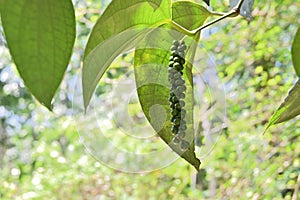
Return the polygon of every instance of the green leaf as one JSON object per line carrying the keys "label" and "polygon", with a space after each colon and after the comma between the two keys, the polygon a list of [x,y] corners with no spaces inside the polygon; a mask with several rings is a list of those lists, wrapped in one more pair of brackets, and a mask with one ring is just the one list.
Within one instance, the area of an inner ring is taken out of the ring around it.
{"label": "green leaf", "polygon": [[0,0],[0,13],[1,11],[4,6],[4,1],[6,0]]}
{"label": "green leaf", "polygon": [[170,5],[171,4],[170,0],[152,0],[148,1],[140,0],[113,0],[99,19],[94,27],[85,50],[85,55],[82,75],[83,95],[85,108],[87,107],[94,91],[99,81],[106,70],[115,58],[124,51],[134,48],[139,40],[142,38],[145,33],[149,32],[153,28],[157,27],[170,21],[171,16]]}
{"label": "green leaf", "polygon": [[[193,87],[192,68],[185,67],[183,75],[186,81],[187,88],[185,101],[186,103],[185,109],[187,110],[186,120],[188,128],[187,134],[191,143],[190,147],[187,151],[183,153],[178,146],[175,145],[171,142],[173,138],[171,133],[170,112],[169,103],[168,99],[170,90],[168,80],[168,65],[170,53],[169,49],[173,40],[175,39],[180,40],[185,36],[177,31],[172,30],[167,26],[155,30],[148,34],[135,50],[134,64],[136,84],[138,89],[139,100],[143,110],[148,120],[154,129],[163,140],[179,155],[191,164],[199,171],[200,160],[196,158],[193,140],[194,133],[193,122]],[[193,29],[202,25],[209,15],[209,11],[203,10],[202,6],[189,2],[175,2],[172,8],[174,21],[188,29]],[[188,46],[191,46],[193,42],[190,37],[185,39]],[[151,111],[158,105],[162,108],[156,113]],[[165,116],[164,118],[160,116]]]}
{"label": "green leaf", "polygon": [[299,27],[294,38],[294,41],[293,41],[291,53],[292,53],[292,57],[294,68],[299,78],[300,76],[300,27]]}
{"label": "green leaf", "polygon": [[[171,118],[168,98],[170,90],[167,77],[168,61],[170,54],[169,50],[164,48],[168,43],[169,47],[174,38],[164,34],[166,32],[155,30],[155,39],[158,35],[162,35],[159,40],[162,47],[157,46],[150,48],[138,48],[135,52],[135,57],[134,59],[136,84],[138,89],[138,95],[143,111],[151,125],[161,138],[178,154],[194,166],[198,171],[201,162],[196,158],[194,151],[194,144],[192,144],[188,150],[183,153],[178,146],[171,143],[173,137],[171,133],[171,124],[169,120]],[[186,120],[188,128],[187,135],[193,135],[192,117],[193,113],[192,109],[193,105],[192,93],[192,86],[190,81],[186,81],[187,88],[185,101],[186,103],[185,108],[187,111]],[[159,113],[152,112],[158,104],[160,107]],[[187,80],[187,70],[185,67],[184,74],[185,79]],[[149,41],[154,38],[148,35],[147,40]],[[150,34],[153,35],[154,31]],[[192,139],[188,140],[192,142]]]}
{"label": "green leaf", "polygon": [[298,80],[291,90],[290,91],[288,95],[280,106],[271,118],[271,119],[267,126],[266,130],[272,125],[287,121],[295,117],[300,114],[300,79],[298,79]]}
{"label": "green leaf", "polygon": [[5,0],[1,12],[1,17],[5,35],[10,52],[20,74],[23,79],[25,84],[38,101],[45,105],[51,111],[51,102],[54,95],[62,80],[65,71],[68,65],[72,51],[76,34],[75,27],[75,15],[72,0]]}
{"label": "green leaf", "polygon": [[[284,101],[276,111],[271,118],[264,132],[266,132],[269,127],[275,124],[276,124],[287,121],[299,115],[300,113],[300,79],[298,79],[298,80],[287,96]],[[299,27],[294,38],[291,51],[294,68],[299,78],[300,76],[300,53],[299,55],[300,49],[300,27]]]}
{"label": "green leaf", "polygon": [[185,28],[189,30],[193,30],[203,25],[206,20],[210,15],[210,12],[204,7],[198,4],[188,1],[177,1],[179,2],[174,2],[172,6],[172,20],[174,21]]}

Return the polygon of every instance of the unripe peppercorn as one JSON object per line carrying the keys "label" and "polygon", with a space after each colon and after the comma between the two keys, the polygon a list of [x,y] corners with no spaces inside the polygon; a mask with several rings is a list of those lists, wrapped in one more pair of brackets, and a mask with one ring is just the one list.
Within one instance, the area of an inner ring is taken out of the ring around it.
{"label": "unripe peppercorn", "polygon": [[180,147],[181,149],[185,149],[189,148],[189,143],[183,139],[185,136],[187,127],[184,119],[186,114],[186,110],[184,109],[185,103],[184,101],[186,88],[184,79],[182,78],[185,61],[185,51],[187,47],[183,41],[180,42],[176,40],[174,40],[170,48],[171,55],[169,59],[168,78],[170,85],[170,95],[169,99],[171,112],[171,116],[170,120],[172,124],[171,132],[175,135],[172,142],[176,145],[181,144]]}

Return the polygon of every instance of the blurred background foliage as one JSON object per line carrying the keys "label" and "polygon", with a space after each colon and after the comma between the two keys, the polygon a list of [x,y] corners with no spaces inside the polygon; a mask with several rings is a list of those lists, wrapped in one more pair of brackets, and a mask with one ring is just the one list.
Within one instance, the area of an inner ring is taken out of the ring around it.
{"label": "blurred background foliage", "polygon": [[[293,37],[299,25],[300,15],[300,4],[299,0],[273,1],[255,1],[253,8],[253,21],[248,21],[240,17],[223,21],[205,30],[196,59],[196,63],[204,66],[213,59],[219,76],[223,82],[226,95],[227,116],[226,121],[227,128],[219,138],[211,153],[202,159],[202,169],[198,175],[185,161],[180,159],[163,169],[143,174],[129,174],[112,169],[103,165],[86,152],[77,132],[73,115],[75,111],[72,107],[72,90],[80,72],[81,62],[88,35],[101,12],[105,9],[110,1],[82,0],[73,0],[76,9],[77,31],[77,38],[72,58],[63,82],[56,96],[54,104],[54,113],[49,112],[35,101],[26,90],[9,55],[2,32],[0,36],[0,161],[0,199],[203,199],[293,199],[300,198],[300,193],[296,194],[299,187],[300,161],[300,123],[297,119],[272,127],[264,136],[262,133],[268,120],[296,80],[296,76],[292,66],[290,52]],[[111,89],[111,80],[120,78],[128,71],[132,64],[132,54],[127,54],[112,69],[108,71],[96,91],[96,95],[104,94]],[[212,8],[216,11],[230,10],[228,1],[211,1]]]}

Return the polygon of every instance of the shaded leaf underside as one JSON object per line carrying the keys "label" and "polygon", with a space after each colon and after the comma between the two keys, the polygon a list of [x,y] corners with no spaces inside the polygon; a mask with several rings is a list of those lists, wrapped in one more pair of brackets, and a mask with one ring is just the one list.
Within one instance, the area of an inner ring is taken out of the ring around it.
{"label": "shaded leaf underside", "polygon": [[[172,138],[170,134],[170,124],[167,119],[161,119],[158,115],[164,114],[159,112],[153,112],[153,106],[160,105],[166,110],[168,110],[168,99],[169,91],[166,72],[169,53],[169,47],[173,38],[181,39],[183,35],[177,32],[170,33],[170,27],[171,19],[185,27],[190,29],[199,28],[210,14],[206,9],[199,5],[189,2],[177,2],[173,4],[173,14],[171,17],[171,1],[167,0],[152,0],[146,2],[142,0],[114,0],[105,11],[96,24],[90,36],[85,52],[82,79],[84,103],[85,108],[87,107],[94,91],[99,81],[109,66],[118,55],[135,47],[135,72],[140,102],[147,118],[160,137],[168,144]],[[200,162],[196,157],[194,151],[194,145],[192,144],[189,150],[181,156],[194,166],[198,171]],[[187,95],[190,103],[190,121],[192,122],[192,95]],[[191,133],[188,135],[193,135],[193,130],[192,123],[188,124]],[[192,85],[189,83],[187,94],[192,92]],[[178,147],[171,147],[180,155]],[[193,81],[191,76],[186,79]],[[167,118],[169,118],[169,112],[167,112]]]}
{"label": "shaded leaf underside", "polygon": [[[170,131],[171,130],[169,101],[168,100],[170,92],[167,73],[170,53],[169,49],[173,40],[178,40],[183,39],[184,35],[171,29],[167,25],[149,33],[145,39],[138,46],[135,51],[134,63],[135,71],[135,77],[138,90],[139,99],[145,114],[152,126],[158,134],[174,151],[191,164],[198,170],[201,162],[196,157],[194,151],[193,134],[194,136],[193,121],[193,97],[192,76],[191,69],[187,68],[184,69],[184,76],[187,81],[186,82],[187,89],[185,97],[187,114],[185,119],[188,127],[187,134],[189,137],[188,139],[191,143],[190,148],[183,153],[178,146],[171,143],[173,137]],[[172,19],[179,24],[190,30],[198,27],[202,25],[209,15],[209,13],[203,6],[189,2],[174,2],[172,9]],[[162,108],[166,119],[162,120],[155,120],[155,116],[151,116],[151,108],[159,104]],[[189,47],[193,40],[189,39],[186,41]]]}
{"label": "shaded leaf underside", "polygon": [[128,1],[120,0],[114,0],[108,7],[99,19],[94,27],[85,50],[85,54],[82,78],[84,106],[87,107],[94,91],[99,81],[108,67],[119,54],[135,47],[136,42],[138,42],[144,34],[148,32],[152,28],[165,23],[170,20],[171,16],[170,9],[170,0],[152,0],[148,1],[140,0],[132,0]]}

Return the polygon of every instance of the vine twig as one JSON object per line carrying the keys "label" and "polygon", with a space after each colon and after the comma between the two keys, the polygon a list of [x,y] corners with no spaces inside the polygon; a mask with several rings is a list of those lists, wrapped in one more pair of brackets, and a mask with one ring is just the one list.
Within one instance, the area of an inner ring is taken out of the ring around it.
{"label": "vine twig", "polygon": [[221,13],[211,12],[212,15],[215,15],[222,16],[218,18],[194,30],[190,31],[189,30],[185,28],[173,21],[171,21],[171,24],[173,28],[185,34],[186,35],[190,36],[194,36],[199,32],[204,29],[226,18],[231,17],[235,17],[239,15],[240,13],[241,8],[244,1],[245,0],[239,0],[239,1],[235,7],[230,11],[227,13]]}
{"label": "vine twig", "polygon": [[232,10],[220,17],[200,27],[192,31],[193,34],[195,34],[208,27],[226,18],[231,17],[235,17],[239,15],[240,13],[241,8],[244,1],[245,0],[239,0],[239,1],[236,6],[232,8]]}

